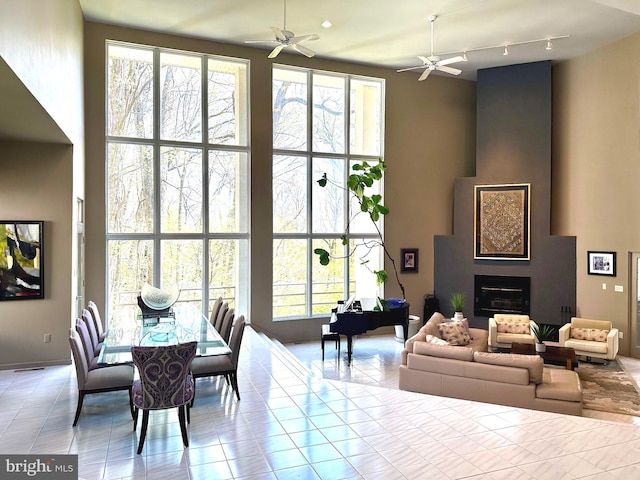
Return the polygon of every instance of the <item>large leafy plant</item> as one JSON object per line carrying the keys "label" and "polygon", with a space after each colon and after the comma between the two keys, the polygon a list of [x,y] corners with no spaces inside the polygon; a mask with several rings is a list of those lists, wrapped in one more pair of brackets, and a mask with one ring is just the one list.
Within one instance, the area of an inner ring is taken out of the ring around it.
{"label": "large leafy plant", "polygon": [[[370,250],[378,246],[382,247],[385,256],[392,266],[395,279],[402,293],[402,298],[405,298],[405,289],[399,278],[397,267],[394,259],[386,247],[383,236],[378,223],[381,217],[389,214],[389,209],[382,204],[382,195],[375,193],[368,196],[366,192],[376,183],[382,180],[386,165],[384,161],[380,159],[377,164],[371,165],[365,161],[352,165],[352,171],[347,180],[347,189],[357,201],[360,207],[358,214],[366,214],[372,222],[377,233],[377,239],[359,246]],[[318,255],[320,264],[329,265],[332,255],[324,248],[315,248],[314,253]],[[388,278],[386,270],[369,270],[375,275],[378,286],[385,283]],[[339,188],[344,188],[328,178],[326,172],[317,182],[320,187],[324,187],[329,183]],[[350,220],[344,233],[341,237],[342,245],[347,245],[349,240],[347,234],[349,230]],[[365,256],[360,256],[361,264],[368,268]],[[349,253],[354,256],[356,248]]]}

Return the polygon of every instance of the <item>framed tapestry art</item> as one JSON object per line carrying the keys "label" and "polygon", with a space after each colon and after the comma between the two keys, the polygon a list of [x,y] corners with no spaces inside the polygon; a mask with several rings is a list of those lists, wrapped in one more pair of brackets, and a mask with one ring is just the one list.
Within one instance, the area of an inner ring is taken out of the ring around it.
{"label": "framed tapestry art", "polygon": [[593,275],[605,275],[615,277],[616,275],[616,252],[608,252],[588,251],[588,274]]}
{"label": "framed tapestry art", "polygon": [[510,184],[508,185],[476,185],[474,200],[475,207],[474,228],[475,248],[474,259],[507,260],[529,260],[530,220],[530,184]]}
{"label": "framed tapestry art", "polygon": [[0,221],[0,300],[19,300],[44,298],[43,256],[43,221]]}

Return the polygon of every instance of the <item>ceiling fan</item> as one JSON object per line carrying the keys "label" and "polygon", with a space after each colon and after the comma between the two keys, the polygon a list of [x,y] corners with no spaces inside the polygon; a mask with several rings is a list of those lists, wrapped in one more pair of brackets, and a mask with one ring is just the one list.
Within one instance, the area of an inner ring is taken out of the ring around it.
{"label": "ceiling fan", "polygon": [[286,0],[284,0],[284,26],[282,29],[278,27],[270,27],[274,33],[276,38],[271,40],[249,40],[244,43],[276,43],[275,47],[268,56],[268,58],[274,58],[285,48],[290,48],[310,58],[314,56],[315,52],[299,43],[306,41],[318,40],[320,37],[316,34],[311,34],[299,36],[295,36],[295,34],[287,29],[286,18]]}
{"label": "ceiling fan", "polygon": [[453,75],[458,75],[463,72],[459,69],[447,66],[453,63],[464,61],[464,56],[459,56],[451,57],[446,59],[442,59],[438,56],[434,54],[434,23],[437,17],[438,16],[430,16],[429,19],[431,26],[431,53],[429,57],[419,55],[418,58],[424,63],[420,66],[405,68],[396,71],[401,72],[424,68],[423,72],[418,79],[418,81],[422,81],[426,79],[432,71],[437,70]]}

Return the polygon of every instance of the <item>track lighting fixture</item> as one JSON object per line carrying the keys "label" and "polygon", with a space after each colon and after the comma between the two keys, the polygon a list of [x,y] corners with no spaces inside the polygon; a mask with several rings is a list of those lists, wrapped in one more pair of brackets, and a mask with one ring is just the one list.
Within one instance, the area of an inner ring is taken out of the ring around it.
{"label": "track lighting fixture", "polygon": [[503,54],[501,55],[505,56],[509,55],[508,46],[506,45],[505,44]]}
{"label": "track lighting fixture", "polygon": [[568,38],[571,36],[569,35],[562,35],[560,36],[555,36],[517,42],[511,42],[508,44],[503,44],[479,47],[475,48],[467,48],[464,50],[458,50],[439,53],[437,55],[444,56],[461,53],[464,61],[468,61],[467,57],[467,53],[478,51],[493,49],[497,49],[499,48],[503,50],[503,56],[509,56],[509,49],[515,47],[528,44],[545,42],[545,50],[553,50],[553,45],[552,41]]}
{"label": "track lighting fixture", "polygon": [[468,60],[466,53],[467,52],[465,52],[464,51],[462,56],[463,60],[461,61],[467,62]]}
{"label": "track lighting fixture", "polygon": [[552,50],[553,46],[551,40],[548,39],[547,42],[545,49],[548,50]]}

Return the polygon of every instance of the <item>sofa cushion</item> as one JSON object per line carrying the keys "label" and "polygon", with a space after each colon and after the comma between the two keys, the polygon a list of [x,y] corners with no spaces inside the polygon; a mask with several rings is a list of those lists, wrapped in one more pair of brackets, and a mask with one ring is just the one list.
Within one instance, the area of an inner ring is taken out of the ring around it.
{"label": "sofa cushion", "polygon": [[443,345],[436,345],[424,342],[415,342],[414,347],[414,353],[417,354],[445,358],[467,361],[472,361],[473,359],[474,351],[470,348],[461,346]]}
{"label": "sofa cushion", "polygon": [[579,377],[576,372],[564,369],[548,368],[544,368],[543,375],[543,382],[536,387],[536,397],[541,398],[568,401],[582,401],[582,390]]}
{"label": "sofa cushion", "polygon": [[468,345],[471,341],[470,335],[468,334],[463,325],[459,322],[450,322],[448,323],[441,323],[437,326],[440,332],[440,337],[445,340],[451,345],[457,345],[461,346]]}
{"label": "sofa cushion", "polygon": [[587,352],[603,354],[608,354],[608,347],[606,342],[597,342],[582,340],[574,339],[570,339],[564,342],[564,347],[573,348],[579,354],[583,354]]}
{"label": "sofa cushion", "polygon": [[609,330],[605,330],[592,328],[581,328],[571,327],[570,332],[570,338],[581,340],[601,342],[606,342]]}
{"label": "sofa cushion", "polygon": [[500,333],[523,334],[529,334],[530,330],[530,322],[509,322],[497,321],[497,332]]}
{"label": "sofa cushion", "polygon": [[439,312],[435,312],[427,322],[420,330],[426,334],[432,335],[440,338],[440,333],[438,327],[439,324],[444,320],[444,316]]}
{"label": "sofa cushion", "polygon": [[508,354],[499,353],[475,352],[473,357],[476,362],[489,364],[524,368],[529,370],[529,379],[530,383],[539,384],[543,382],[543,361],[541,357],[537,355],[530,355]]}

